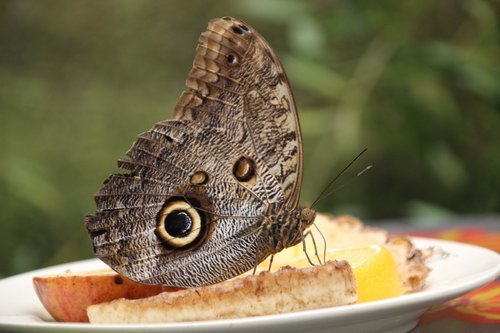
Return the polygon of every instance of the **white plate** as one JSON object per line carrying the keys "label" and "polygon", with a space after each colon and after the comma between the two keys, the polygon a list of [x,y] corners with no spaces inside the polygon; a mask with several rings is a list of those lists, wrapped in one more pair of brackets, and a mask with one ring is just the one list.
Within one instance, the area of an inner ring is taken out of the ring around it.
{"label": "white plate", "polygon": [[433,258],[429,263],[432,269],[425,290],[416,293],[374,302],[290,313],[238,319],[167,324],[92,325],[83,323],[55,323],[40,303],[33,289],[31,278],[36,275],[59,273],[69,269],[73,271],[104,267],[103,263],[95,259],[71,263],[38,270],[0,280],[0,330],[12,332],[102,332],[108,333],[135,332],[204,332],[294,332],[384,332],[391,333],[408,331],[416,325],[421,314],[430,306],[456,297],[495,279],[500,273],[500,255],[487,249],[461,243],[421,238],[414,238],[417,248],[435,247],[448,252],[449,256]]}

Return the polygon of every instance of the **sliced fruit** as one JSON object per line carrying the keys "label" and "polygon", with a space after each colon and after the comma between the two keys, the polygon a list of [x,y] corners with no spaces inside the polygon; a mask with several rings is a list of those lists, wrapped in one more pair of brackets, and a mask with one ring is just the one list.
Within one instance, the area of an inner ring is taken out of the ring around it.
{"label": "sliced fruit", "polygon": [[163,293],[156,296],[138,300],[129,300],[121,299],[110,302],[89,306],[88,313],[91,323],[149,323],[194,321],[237,318],[297,311],[351,304],[355,303],[357,299],[355,280],[352,269],[346,261],[330,261],[324,265],[297,269],[289,267],[285,267],[274,273],[262,272],[257,275],[251,275],[225,281],[218,284],[195,288],[191,288],[172,293]]}
{"label": "sliced fruit", "polygon": [[89,305],[110,301],[119,298],[136,299],[156,295],[164,291],[174,291],[179,289],[175,288],[153,285],[143,285],[121,276],[112,270],[100,270],[98,271],[93,271],[34,277],[33,284],[36,292],[41,302],[54,319],[58,321],[69,322],[88,322],[86,310]]}
{"label": "sliced fruit", "polygon": [[[395,262],[390,252],[384,246],[376,245],[371,245],[367,246],[353,247],[329,250],[326,254],[326,260],[347,260],[353,269],[358,289],[358,302],[368,302],[398,296],[402,294],[400,281]],[[311,265],[303,252],[296,254],[303,249],[297,246],[275,256],[272,267],[272,271],[276,270],[285,265],[289,265],[293,267],[307,267]],[[262,269],[267,269],[269,263],[267,259],[260,267]],[[311,260],[317,260],[316,257],[311,257]]]}

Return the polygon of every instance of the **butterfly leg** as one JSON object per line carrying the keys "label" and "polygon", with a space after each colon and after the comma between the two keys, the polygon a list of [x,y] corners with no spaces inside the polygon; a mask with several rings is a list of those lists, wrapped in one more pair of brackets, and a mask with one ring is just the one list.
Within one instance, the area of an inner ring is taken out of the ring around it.
{"label": "butterfly leg", "polygon": [[318,226],[314,223],[313,224],[315,228],[316,228],[320,235],[323,240],[323,263],[326,263],[326,256],[327,246],[327,242],[325,237]]}
{"label": "butterfly leg", "polygon": [[272,265],[274,257],[274,254],[272,254],[270,258],[269,267],[268,265],[268,270],[270,273]]}
{"label": "butterfly leg", "polygon": [[307,254],[306,241],[306,237],[309,236],[311,237],[313,244],[316,258],[318,259],[319,264],[321,264],[323,263],[320,257],[319,256],[316,242],[314,236],[310,230],[309,230],[303,235],[302,240],[303,246],[303,250],[307,258],[309,263],[313,266],[315,265],[310,258],[308,252]]}
{"label": "butterfly leg", "polygon": [[306,257],[308,261],[311,266],[315,266],[315,265],[312,261],[307,251],[306,241],[306,237],[311,233],[309,231],[302,235],[302,237],[303,251],[306,256]]}

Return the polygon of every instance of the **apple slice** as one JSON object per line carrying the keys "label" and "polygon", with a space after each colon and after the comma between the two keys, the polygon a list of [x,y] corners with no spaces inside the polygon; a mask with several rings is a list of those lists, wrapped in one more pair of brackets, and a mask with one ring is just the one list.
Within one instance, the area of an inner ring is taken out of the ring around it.
{"label": "apple slice", "polygon": [[165,291],[175,291],[179,289],[160,285],[146,285],[138,283],[124,277],[109,269],[94,271],[64,273],[59,275],[38,276],[33,278],[33,284],[36,292],[42,304],[55,320],[63,322],[89,322],[86,311],[89,305],[105,302],[120,298],[135,299],[153,296]]}

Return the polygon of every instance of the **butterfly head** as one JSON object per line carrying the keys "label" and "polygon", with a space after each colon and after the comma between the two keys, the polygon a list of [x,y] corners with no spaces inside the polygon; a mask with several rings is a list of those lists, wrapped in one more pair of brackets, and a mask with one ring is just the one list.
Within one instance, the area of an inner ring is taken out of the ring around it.
{"label": "butterfly head", "polygon": [[316,216],[316,212],[314,209],[307,207],[305,207],[301,209],[300,214],[300,220],[301,224],[305,227],[307,227],[313,224],[314,221]]}

